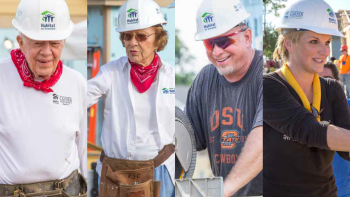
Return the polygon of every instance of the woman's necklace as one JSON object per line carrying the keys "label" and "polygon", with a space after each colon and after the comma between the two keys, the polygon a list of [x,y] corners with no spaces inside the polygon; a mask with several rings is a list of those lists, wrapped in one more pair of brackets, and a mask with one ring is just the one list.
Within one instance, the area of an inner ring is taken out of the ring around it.
{"label": "woman's necklace", "polygon": [[293,88],[295,90],[302,101],[304,107],[315,116],[319,123],[320,121],[320,115],[321,93],[321,89],[320,82],[318,74],[314,74],[313,83],[312,82],[313,88],[313,101],[311,106],[305,94],[298,83],[295,79],[287,64],[285,63],[281,69],[281,71],[283,75],[287,81]]}

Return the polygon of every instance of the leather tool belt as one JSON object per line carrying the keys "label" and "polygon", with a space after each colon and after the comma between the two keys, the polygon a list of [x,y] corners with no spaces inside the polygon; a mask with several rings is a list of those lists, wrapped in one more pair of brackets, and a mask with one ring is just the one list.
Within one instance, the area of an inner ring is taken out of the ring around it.
{"label": "leather tool belt", "polygon": [[173,144],[169,144],[164,147],[154,159],[145,161],[141,161],[118,159],[108,157],[102,152],[100,159],[102,162],[102,169],[100,185],[100,197],[160,197],[160,188],[161,184],[160,181],[154,181],[154,169],[160,165],[170,157],[175,151],[175,147]]}
{"label": "leather tool belt", "polygon": [[41,182],[25,184],[10,185],[4,184],[0,184],[0,197],[87,197],[87,184],[85,179],[82,175],[78,173],[78,170],[75,170],[71,175],[64,179],[58,180]]}

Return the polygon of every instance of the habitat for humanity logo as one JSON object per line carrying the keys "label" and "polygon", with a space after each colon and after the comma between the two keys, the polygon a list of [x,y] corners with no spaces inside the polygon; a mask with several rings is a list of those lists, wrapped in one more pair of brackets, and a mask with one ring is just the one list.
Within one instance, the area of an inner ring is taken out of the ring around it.
{"label": "habitat for humanity logo", "polygon": [[127,24],[135,24],[139,22],[138,17],[138,10],[132,8],[127,11],[127,15],[128,19],[127,20]]}
{"label": "habitat for humanity logo", "polygon": [[334,12],[329,8],[328,7],[327,12],[330,14],[328,15],[332,18],[329,18],[329,22],[332,23],[336,24],[336,21]]}
{"label": "habitat for humanity logo", "polygon": [[71,97],[61,96],[58,95],[54,93],[52,96],[53,96],[53,102],[54,104],[58,104],[60,103],[64,105],[70,105],[72,103],[72,99]]}
{"label": "habitat for humanity logo", "polygon": [[55,30],[55,14],[51,12],[46,10],[47,11],[45,11],[41,13],[42,17],[42,21],[43,21],[41,24],[41,30]]}
{"label": "habitat for humanity logo", "polygon": [[303,13],[305,12],[301,11],[289,11],[291,12],[286,12],[284,16],[285,19],[302,19],[303,17]]}
{"label": "habitat for humanity logo", "polygon": [[216,24],[214,23],[213,18],[214,17],[213,14],[205,12],[202,16],[202,17],[204,24],[204,29],[205,31],[209,30],[214,29],[216,28]]}
{"label": "habitat for humanity logo", "polygon": [[175,88],[164,88],[162,89],[163,93],[164,94],[175,94]]}

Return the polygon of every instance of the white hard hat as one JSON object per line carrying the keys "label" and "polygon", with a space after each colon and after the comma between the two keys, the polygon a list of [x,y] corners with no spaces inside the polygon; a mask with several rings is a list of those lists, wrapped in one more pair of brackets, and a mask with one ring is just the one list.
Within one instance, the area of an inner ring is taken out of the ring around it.
{"label": "white hard hat", "polygon": [[195,35],[195,40],[203,40],[215,37],[227,32],[250,17],[250,15],[245,9],[242,3],[238,0],[204,0],[200,6],[197,12],[197,31]]}
{"label": "white hard hat", "polygon": [[336,16],[331,7],[323,0],[298,0],[293,3],[289,6],[286,9],[280,20],[276,26],[277,30],[281,31],[285,29],[298,29],[296,30],[302,29],[309,30],[321,34],[325,34],[337,36],[345,36],[338,31],[338,24]]}
{"label": "white hard hat", "polygon": [[168,4],[168,8],[175,8],[175,1],[169,5]]}
{"label": "white hard hat", "polygon": [[167,23],[164,18],[163,14],[161,13],[160,8],[158,4],[151,0],[129,0],[121,7],[118,16],[118,26],[116,29],[117,32],[122,32],[136,30],[143,29],[154,26],[154,25],[165,24]]}
{"label": "white hard hat", "polygon": [[69,8],[64,0],[21,0],[18,6],[15,19],[12,20],[12,23],[15,28],[26,36],[34,40],[63,40],[69,37],[73,30],[74,25],[70,19]]}

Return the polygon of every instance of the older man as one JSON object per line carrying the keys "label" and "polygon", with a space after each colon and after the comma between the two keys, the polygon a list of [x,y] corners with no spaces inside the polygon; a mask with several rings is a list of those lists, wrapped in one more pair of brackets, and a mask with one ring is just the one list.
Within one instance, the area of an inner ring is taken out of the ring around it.
{"label": "older man", "polygon": [[203,40],[207,55],[212,64],[205,66],[197,76],[189,91],[186,106],[186,112],[194,127],[196,139],[197,150],[208,149],[212,170],[215,176],[224,176],[224,197],[235,196],[243,196],[262,195],[262,139],[262,127],[263,123],[262,114],[262,52],[253,49],[251,45],[252,39],[252,34],[250,29],[244,21],[251,15],[246,11],[242,3],[237,0],[204,0],[197,13],[197,32],[195,36],[195,40]]}
{"label": "older man", "polygon": [[39,196],[59,195],[63,193],[69,196],[85,195],[86,187],[85,179],[77,172],[79,171],[86,177],[86,82],[81,74],[63,65],[60,59],[65,40],[71,33],[73,29],[73,24],[70,20],[68,8],[64,0],[22,0],[18,6],[16,16],[12,23],[15,28],[20,32],[17,38],[20,48],[11,51],[11,57],[0,60],[0,151],[0,196],[21,196],[31,193],[35,193]]}

